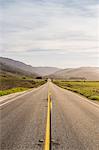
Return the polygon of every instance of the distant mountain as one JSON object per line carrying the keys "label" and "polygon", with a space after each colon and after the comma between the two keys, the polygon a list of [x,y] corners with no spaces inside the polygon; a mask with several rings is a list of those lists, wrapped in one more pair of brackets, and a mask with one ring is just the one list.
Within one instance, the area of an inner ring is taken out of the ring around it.
{"label": "distant mountain", "polygon": [[73,80],[95,80],[93,81],[97,80],[95,81],[99,80],[99,67],[82,67],[78,68],[71,68],[65,69],[58,71],[55,73],[49,76],[52,78],[60,79]]}
{"label": "distant mountain", "polygon": [[63,69],[52,67],[33,67],[30,65],[25,64],[25,63],[14,60],[8,58],[0,57],[0,68],[1,72],[14,75],[28,76],[34,78],[38,77],[36,76],[41,76],[53,78],[57,79],[74,80],[99,80],[99,67],[88,67],[72,68]]}
{"label": "distant mountain", "polygon": [[33,68],[37,74],[38,74],[42,76],[46,76],[52,74],[54,74],[56,72],[61,70],[61,69],[54,67],[36,67],[34,68],[33,66]]}
{"label": "distant mountain", "polygon": [[14,60],[8,58],[0,57],[0,66],[2,67],[0,67],[2,71],[6,71],[19,74],[23,74],[35,77],[38,76],[44,76],[49,75],[55,73],[55,72],[60,70],[59,68],[51,67],[33,67],[30,65],[28,65],[22,62]]}

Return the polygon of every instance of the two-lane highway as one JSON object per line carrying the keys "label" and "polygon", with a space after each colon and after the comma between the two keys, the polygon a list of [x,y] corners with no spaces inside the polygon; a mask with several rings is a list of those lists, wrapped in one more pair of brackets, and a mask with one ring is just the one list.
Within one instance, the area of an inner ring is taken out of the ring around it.
{"label": "two-lane highway", "polygon": [[31,92],[30,92],[25,95],[18,97],[14,100],[8,103],[4,104],[0,106],[1,118],[1,149],[4,150],[43,150],[45,141],[43,143],[43,140],[45,140],[46,129],[47,111],[47,106],[48,102],[47,100],[49,87],[50,89],[52,105],[51,120],[51,131],[52,145],[51,143],[52,150],[99,150],[99,108],[98,104],[90,103],[90,101],[83,97],[69,91],[65,90],[64,90],[50,82],[49,82],[44,85]]}

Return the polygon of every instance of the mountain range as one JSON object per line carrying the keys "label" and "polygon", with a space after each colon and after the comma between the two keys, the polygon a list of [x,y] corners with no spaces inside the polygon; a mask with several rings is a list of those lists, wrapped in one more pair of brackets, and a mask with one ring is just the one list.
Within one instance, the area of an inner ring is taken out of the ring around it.
{"label": "mountain range", "polygon": [[71,80],[86,80],[99,81],[99,67],[81,67],[77,68],[71,68],[65,69],[58,71],[51,75],[50,74],[50,78],[60,79]]}
{"label": "mountain range", "polygon": [[22,62],[7,58],[1,57],[0,58],[0,68],[2,72],[7,72],[19,75],[24,75],[34,77],[41,76],[45,76],[55,73],[55,72],[60,70],[59,68],[53,67],[34,67],[30,65],[28,65]]}
{"label": "mountain range", "polygon": [[28,65],[22,62],[7,58],[3,57],[0,57],[0,72],[4,74],[8,74],[20,76],[20,75],[22,76],[26,76],[30,77],[35,78],[39,76],[50,78],[58,79],[71,80],[91,80],[95,81],[96,79],[98,82],[99,78],[99,67],[86,67],[72,68],[68,68],[64,69],[53,67],[34,67],[30,65]]}

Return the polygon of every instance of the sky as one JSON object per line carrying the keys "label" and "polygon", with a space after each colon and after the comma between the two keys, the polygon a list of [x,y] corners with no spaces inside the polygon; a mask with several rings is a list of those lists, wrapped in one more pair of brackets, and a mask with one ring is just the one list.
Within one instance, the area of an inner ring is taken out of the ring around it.
{"label": "sky", "polygon": [[88,66],[99,66],[99,0],[0,0],[0,41],[0,56],[10,58],[24,62],[33,66],[51,66],[65,68],[73,67]]}

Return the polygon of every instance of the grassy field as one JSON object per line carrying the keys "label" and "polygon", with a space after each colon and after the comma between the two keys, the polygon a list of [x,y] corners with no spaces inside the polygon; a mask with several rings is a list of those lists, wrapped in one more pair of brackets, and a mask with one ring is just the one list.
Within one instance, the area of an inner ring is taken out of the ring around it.
{"label": "grassy field", "polygon": [[18,77],[6,76],[4,78],[4,76],[0,78],[0,96],[1,96],[13,93],[22,91],[26,90],[30,88],[34,88],[44,84],[45,82],[46,84],[46,80],[40,80],[28,78],[24,77],[26,78],[22,77]]}
{"label": "grassy field", "polygon": [[5,90],[1,91],[3,90],[0,90],[0,96],[7,95],[12,93],[21,92],[29,89],[30,88],[25,88],[17,87],[19,88],[14,88]]}
{"label": "grassy field", "polygon": [[70,90],[74,92],[78,93],[92,100],[98,100],[99,102],[99,81],[65,81],[55,80],[52,82],[59,86],[65,89]]}

